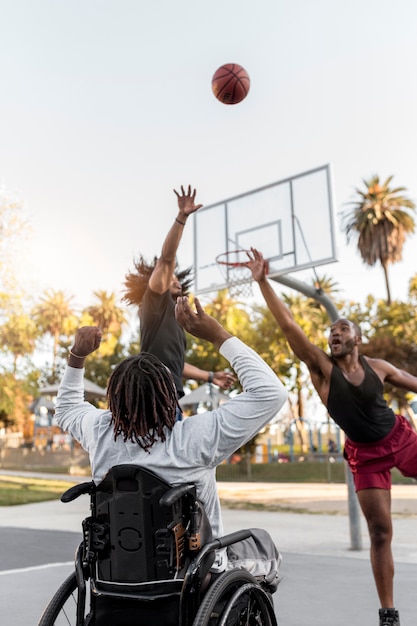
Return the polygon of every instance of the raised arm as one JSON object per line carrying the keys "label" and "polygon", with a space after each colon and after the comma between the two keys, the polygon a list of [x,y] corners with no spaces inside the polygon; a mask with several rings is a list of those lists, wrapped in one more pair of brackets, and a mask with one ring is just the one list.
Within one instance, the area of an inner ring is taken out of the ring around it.
{"label": "raised arm", "polygon": [[192,191],[189,185],[186,193],[182,185],[181,187],[181,194],[174,190],[178,200],[178,213],[164,241],[161,252],[154,270],[149,280],[149,286],[152,291],[160,294],[164,293],[169,289],[176,265],[176,257],[178,248],[188,216],[202,207],[202,204],[195,204],[196,190]]}
{"label": "raised arm", "polygon": [[310,341],[300,327],[295,321],[289,309],[278,297],[266,276],[267,270],[267,263],[260,252],[252,247],[250,257],[247,266],[251,270],[253,278],[258,284],[267,305],[283,332],[291,348],[297,357],[306,363],[310,370],[322,370],[328,362],[330,368],[330,361],[328,356],[319,348]]}
{"label": "raised arm", "polygon": [[93,326],[85,326],[78,329],[75,336],[73,345],[69,352],[68,364],[72,367],[82,369],[84,366],[85,359],[88,355],[97,350],[100,345],[102,337],[102,332],[100,328]]}

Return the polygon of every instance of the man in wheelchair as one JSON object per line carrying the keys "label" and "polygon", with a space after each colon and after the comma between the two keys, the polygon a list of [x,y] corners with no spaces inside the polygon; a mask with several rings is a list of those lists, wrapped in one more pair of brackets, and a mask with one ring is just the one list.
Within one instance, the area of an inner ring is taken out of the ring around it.
{"label": "man in wheelchair", "polygon": [[[178,401],[172,374],[160,360],[147,352],[128,357],[115,368],[110,377],[107,390],[108,409],[98,409],[84,401],[84,360],[100,346],[101,330],[95,327],[83,327],[77,331],[58,393],[55,415],[61,428],[72,435],[89,453],[93,482],[83,491],[92,494],[92,517],[85,524],[82,557],[78,556],[77,590],[78,596],[77,625],[111,626],[149,623],[202,626],[214,624],[272,624],[276,624],[271,603],[267,603],[268,593],[276,589],[280,556],[267,532],[257,528],[224,536],[216,479],[216,467],[250,439],[274,417],[287,399],[287,392],[272,370],[254,351],[228,332],[213,318],[206,314],[196,298],[194,311],[185,297],[179,297],[176,304],[176,319],[185,330],[197,337],[210,341],[231,364],[244,391],[218,408],[180,421],[176,420]],[[55,598],[54,609],[44,613],[42,626],[54,625],[58,608],[72,581],[60,599]],[[84,619],[84,600],[80,601],[86,577],[91,579],[91,607]],[[162,609],[163,616],[155,617],[155,609]]]}

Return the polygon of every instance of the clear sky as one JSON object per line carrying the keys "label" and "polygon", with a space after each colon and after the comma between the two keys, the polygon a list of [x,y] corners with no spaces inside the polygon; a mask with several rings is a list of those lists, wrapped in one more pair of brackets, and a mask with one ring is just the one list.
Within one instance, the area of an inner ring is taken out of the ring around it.
{"label": "clear sky", "polygon": [[[92,304],[95,289],[121,293],[122,283],[135,255],[141,252],[150,258],[156,254],[177,210],[173,189],[190,183],[198,189],[197,200],[207,205],[330,162],[332,169],[336,215],[364,177],[394,175],[394,184],[406,187],[408,195],[417,201],[417,71],[417,3],[413,0],[217,0],[205,3],[194,0],[2,0],[0,20],[0,183],[23,198],[34,232],[31,245],[25,245],[19,254],[26,267],[23,279],[39,292],[47,288],[63,290],[81,306]],[[353,244],[348,247],[338,225],[339,262],[319,269],[339,282],[342,297],[360,300],[367,294],[386,297],[381,267],[365,268]],[[241,104],[230,106],[219,103],[211,92],[211,76],[220,65],[229,62],[241,63],[251,75],[251,92]],[[409,278],[417,272],[415,236],[406,242],[403,263],[391,267],[393,298],[405,298]],[[192,260],[191,231],[188,227],[179,254],[180,263],[187,266]],[[317,222],[317,238],[324,226]]]}

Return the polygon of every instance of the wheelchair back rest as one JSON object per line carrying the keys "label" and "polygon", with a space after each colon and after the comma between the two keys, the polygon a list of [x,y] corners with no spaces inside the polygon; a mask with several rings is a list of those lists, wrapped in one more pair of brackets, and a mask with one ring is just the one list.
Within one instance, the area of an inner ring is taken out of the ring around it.
{"label": "wheelchair back rest", "polygon": [[[96,553],[97,561],[97,578],[104,581],[123,583],[133,583],[181,578],[187,564],[187,554],[189,547],[188,535],[196,500],[195,485],[181,486],[181,494],[178,499],[168,497],[172,487],[166,482],[150,471],[135,465],[125,464],[111,468],[92,496],[91,546]],[[162,495],[168,504],[160,505]]]}

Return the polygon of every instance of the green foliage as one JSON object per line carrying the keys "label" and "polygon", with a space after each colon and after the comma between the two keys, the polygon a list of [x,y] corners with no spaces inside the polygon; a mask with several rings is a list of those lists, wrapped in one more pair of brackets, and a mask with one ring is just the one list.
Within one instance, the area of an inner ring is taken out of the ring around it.
{"label": "green foliage", "polygon": [[87,378],[103,388],[107,387],[108,380],[112,371],[117,364],[125,357],[123,345],[119,342],[115,343],[113,351],[108,354],[102,354],[98,351],[89,356],[85,364],[85,374]]}
{"label": "green foliage", "polygon": [[18,358],[26,356],[33,353],[38,332],[36,325],[30,316],[22,312],[20,313],[11,313],[0,328],[0,345],[5,352],[11,354],[13,361],[13,370],[16,374],[17,368]]}
{"label": "green foliage", "polygon": [[[99,350],[86,360],[86,377],[105,388],[112,369],[124,356],[139,352],[140,342],[138,335],[126,340],[129,335],[129,322],[125,309],[117,306],[115,294],[104,291],[93,291],[91,305],[80,311],[75,310],[71,297],[60,291],[48,290],[33,302],[28,294],[21,294],[12,275],[9,254],[23,226],[16,203],[12,200],[2,201],[0,192],[0,271],[0,416],[2,423],[18,429],[27,414],[27,407],[41,384],[58,382],[62,374],[76,329],[83,325],[99,325],[103,331],[103,339]],[[303,414],[303,402],[313,391],[307,368],[296,359],[271,313],[265,305],[254,304],[250,306],[232,298],[226,290],[217,293],[205,309],[232,333],[249,345],[265,359],[291,392],[292,412],[288,420]],[[364,303],[333,301],[342,314],[360,324],[364,334],[363,353],[384,358],[417,375],[417,274],[410,278],[408,301],[377,300],[370,294]],[[382,183],[375,177],[367,182],[364,191],[357,190],[358,196],[353,203],[353,210],[347,214],[346,233],[359,235],[380,223],[391,224],[384,232],[391,244],[397,246],[395,254],[392,248],[390,262],[394,262],[403,237],[415,227],[410,212],[415,210],[414,203],[403,195],[403,188],[390,189],[391,177]],[[294,315],[296,321],[316,345],[327,351],[327,334],[330,323],[326,309],[315,300],[292,292],[281,296]],[[187,335],[186,361],[204,370],[221,370],[230,366],[211,344]],[[314,284],[316,288],[332,296],[337,292],[337,286],[330,276],[315,277]],[[409,396],[388,388],[388,399],[403,405]],[[44,356],[41,372],[31,359],[41,349]],[[393,233],[395,229],[401,233],[395,240]],[[382,246],[380,230],[378,234],[378,245]],[[7,266],[8,278],[3,275]]]}
{"label": "green foliage", "polygon": [[26,423],[30,416],[29,405],[31,398],[31,382],[25,379],[21,380],[17,379],[14,373],[8,372],[0,374],[0,426],[19,430],[23,432],[26,426]]}
{"label": "green foliage", "polygon": [[110,293],[103,290],[92,293],[98,302],[90,307],[87,307],[86,311],[91,317],[93,324],[101,328],[103,335],[102,344],[104,340],[108,342],[113,338],[119,340],[122,332],[123,326],[126,322],[126,314],[116,303],[116,296],[114,292]]}

